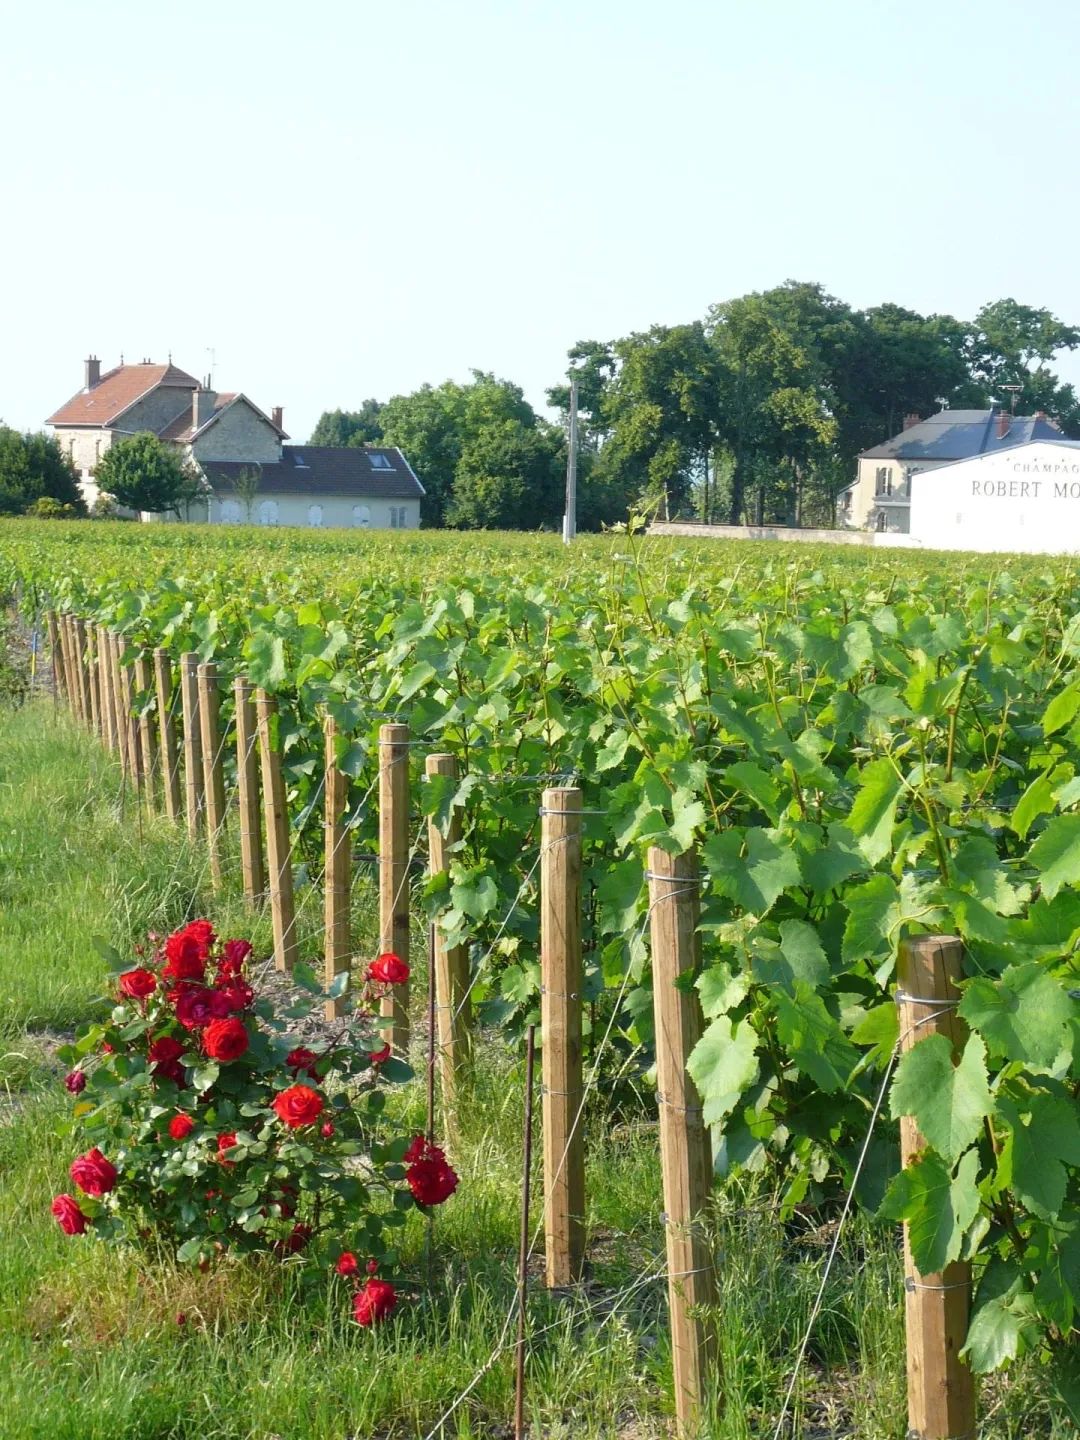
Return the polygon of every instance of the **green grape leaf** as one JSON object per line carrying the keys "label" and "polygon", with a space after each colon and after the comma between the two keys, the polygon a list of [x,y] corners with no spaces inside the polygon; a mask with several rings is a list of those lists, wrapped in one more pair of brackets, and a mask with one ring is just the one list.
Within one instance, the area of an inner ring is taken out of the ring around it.
{"label": "green grape leaf", "polygon": [[834,824],[829,827],[827,844],[805,854],[802,863],[802,868],[805,879],[816,895],[820,896],[837,887],[850,877],[866,870],[867,863],[855,837],[844,824]]}
{"label": "green grape leaf", "polygon": [[727,1116],[739,1101],[745,1090],[758,1078],[758,1036],[748,1021],[733,1021],[725,1016],[712,1021],[691,1053],[686,1067],[704,1102],[704,1120],[707,1125],[717,1124]]}
{"label": "green grape leaf", "polygon": [[846,822],[849,829],[857,838],[860,850],[870,865],[875,865],[889,853],[892,841],[892,832],[897,804],[904,786],[893,763],[884,757],[866,764],[859,777],[859,788]]}
{"label": "green grape leaf", "polygon": [[723,772],[723,778],[745,794],[768,816],[773,825],[777,825],[779,818],[779,792],[774,778],[751,761],[741,761],[727,767]]}
{"label": "green grape leaf", "polygon": [[1054,818],[1028,851],[1028,862],[1038,873],[1042,895],[1050,901],[1064,886],[1076,884],[1080,879],[1080,814],[1071,813]]}
{"label": "green grape leaf", "polygon": [[764,914],[786,888],[800,884],[801,876],[797,855],[792,845],[778,831],[750,828],[744,831],[737,827],[712,836],[705,842],[703,850],[713,889],[756,916]]}
{"label": "green grape leaf", "polygon": [[975,1220],[981,1204],[977,1183],[979,1159],[977,1150],[971,1149],[962,1158],[954,1176],[940,1155],[931,1150],[925,1151],[894,1178],[887,1191],[879,1213],[884,1218],[907,1222],[912,1258],[917,1269],[924,1275],[938,1273],[960,1256],[965,1233]]}
{"label": "green grape leaf", "polygon": [[1044,736],[1049,736],[1071,722],[1080,710],[1080,688],[1074,683],[1054,696],[1046,707],[1041,722]]}
{"label": "green grape leaf", "polygon": [[1049,1070],[1069,1041],[1069,1027],[1075,1010],[1065,990],[1036,960],[1028,963],[1009,967],[999,981],[980,976],[967,983],[959,1009],[959,1015],[984,1037],[991,1054],[1024,1063],[1035,1070]]}
{"label": "green grape leaf", "polygon": [[993,1100],[989,1090],[985,1045],[978,1035],[970,1035],[958,1065],[953,1064],[952,1041],[944,1034],[934,1034],[918,1041],[900,1060],[890,1094],[890,1110],[893,1117],[913,1116],[926,1142],[952,1164],[980,1135],[985,1117],[993,1112]]}
{"label": "green grape leaf", "polygon": [[1066,1166],[1080,1167],[1080,1124],[1074,1102],[1041,1092],[1033,1092],[1020,1104],[1009,1096],[1001,1096],[997,1112],[1009,1129],[998,1166],[998,1181],[1003,1188],[1010,1188],[1025,1207],[1048,1219],[1059,1214],[1065,1199],[1067,1180]]}
{"label": "green grape leaf", "polygon": [[782,990],[776,991],[777,1036],[787,1053],[799,1068],[813,1079],[818,1088],[830,1094],[842,1089],[860,1056],[827,1009],[822,998],[803,982],[796,982],[793,997]]}
{"label": "green grape leaf", "polygon": [[970,1321],[966,1343],[960,1353],[976,1374],[987,1374],[1004,1366],[1038,1343],[1039,1328],[1034,1315],[1034,1297],[1022,1291],[1012,1296],[1000,1296],[992,1298],[977,1308]]}
{"label": "green grape leaf", "polygon": [[703,1013],[706,1019],[712,1019],[725,1014],[740,1004],[748,993],[751,978],[743,972],[735,972],[725,962],[718,962],[703,970],[694,983],[699,995]]}
{"label": "green grape leaf", "polygon": [[1052,812],[1055,807],[1054,787],[1048,773],[1044,773],[1031,782],[1017,803],[1007,823],[1021,839],[1026,837],[1032,824],[1040,815]]}

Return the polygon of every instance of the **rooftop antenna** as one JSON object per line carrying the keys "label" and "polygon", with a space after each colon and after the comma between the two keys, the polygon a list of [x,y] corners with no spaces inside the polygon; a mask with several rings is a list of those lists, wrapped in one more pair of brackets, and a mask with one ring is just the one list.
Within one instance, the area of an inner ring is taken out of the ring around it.
{"label": "rooftop antenna", "polygon": [[1011,392],[1011,414],[1015,416],[1015,411],[1017,396],[1023,389],[1022,385],[1018,384],[1002,384],[1000,388],[1004,391]]}
{"label": "rooftop antenna", "polygon": [[210,380],[209,388],[213,390],[216,370],[216,349],[213,347],[206,347],[206,353],[208,353],[211,361]]}

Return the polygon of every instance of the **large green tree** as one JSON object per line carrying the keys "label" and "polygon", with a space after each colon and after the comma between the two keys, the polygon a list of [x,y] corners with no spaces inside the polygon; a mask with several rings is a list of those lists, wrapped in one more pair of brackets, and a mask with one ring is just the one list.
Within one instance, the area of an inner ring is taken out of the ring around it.
{"label": "large green tree", "polygon": [[93,472],[99,490],[109,495],[120,505],[134,511],[157,513],[172,513],[182,519],[186,508],[202,491],[203,487],[197,472],[175,447],[163,442],[150,432],[143,432],[117,441],[106,451]]}
{"label": "large green tree", "polygon": [[69,506],[78,514],[85,514],[85,507],[74,466],[55,438],[41,433],[22,433],[0,424],[0,514],[23,514],[40,499],[48,498]]}
{"label": "large green tree", "polygon": [[379,444],[383,438],[382,404],[376,399],[368,398],[357,411],[334,410],[323,412],[312,432],[309,442],[312,446],[355,447]]}

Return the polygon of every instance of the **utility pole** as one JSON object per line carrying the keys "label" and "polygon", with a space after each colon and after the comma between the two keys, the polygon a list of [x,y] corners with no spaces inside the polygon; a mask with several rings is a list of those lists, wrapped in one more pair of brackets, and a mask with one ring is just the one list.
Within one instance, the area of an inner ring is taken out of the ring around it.
{"label": "utility pole", "polygon": [[576,376],[570,375],[570,398],[568,452],[566,488],[566,508],[564,516],[563,535],[564,543],[569,544],[577,535],[577,493],[578,397]]}

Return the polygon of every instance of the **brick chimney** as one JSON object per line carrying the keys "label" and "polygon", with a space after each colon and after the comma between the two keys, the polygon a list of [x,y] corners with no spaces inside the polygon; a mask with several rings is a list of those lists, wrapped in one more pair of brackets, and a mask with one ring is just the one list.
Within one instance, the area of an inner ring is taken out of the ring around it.
{"label": "brick chimney", "polygon": [[279,406],[272,407],[271,416],[272,423],[280,430],[283,429],[283,407]]}
{"label": "brick chimney", "polygon": [[1010,416],[1004,409],[1000,409],[997,414],[996,435],[997,439],[1002,439],[1006,437],[1010,429]]}
{"label": "brick chimney", "polygon": [[907,430],[920,423],[922,418],[919,414],[915,412],[905,414],[903,422],[903,429]]}
{"label": "brick chimney", "polygon": [[98,357],[91,355],[84,360],[85,374],[84,388],[88,390],[92,389],[100,383],[100,361]]}
{"label": "brick chimney", "polygon": [[213,414],[216,397],[215,392],[207,388],[201,387],[192,392],[192,430],[197,430],[209,420]]}

